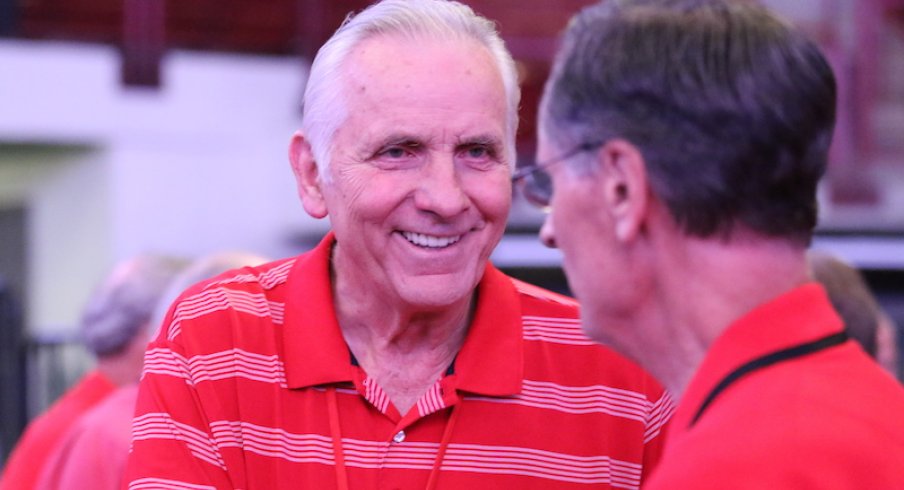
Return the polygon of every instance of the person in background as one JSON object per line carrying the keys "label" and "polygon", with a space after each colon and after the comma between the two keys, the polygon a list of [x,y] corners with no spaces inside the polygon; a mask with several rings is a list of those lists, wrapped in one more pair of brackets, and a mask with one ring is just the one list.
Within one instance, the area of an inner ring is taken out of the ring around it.
{"label": "person in background", "polygon": [[849,336],[860,344],[862,348],[882,366],[894,376],[897,372],[897,331],[891,319],[882,309],[862,275],[858,270],[837,257],[826,252],[811,250],[808,254],[808,259],[814,279],[823,285],[833,306],[842,318]]}
{"label": "person in background", "polygon": [[0,484],[1,490],[29,490],[34,489],[43,466],[63,435],[82,415],[121,386],[137,382],[147,341],[147,324],[155,306],[169,283],[187,264],[182,259],[162,255],[144,254],[119,264],[94,291],[85,306],[79,326],[81,341],[96,358],[96,366],[73,387],[65,393],[45,412],[30,423],[7,462]]}
{"label": "person in background", "polygon": [[899,344],[900,327],[888,312],[881,310],[877,330],[877,346],[876,359],[879,364],[896,378],[900,379],[901,371]]}
{"label": "person in background", "polygon": [[[120,387],[77,420],[62,438],[48,458],[37,481],[36,490],[117,490],[121,489],[130,445],[131,427],[136,402],[138,386],[136,377],[134,382]],[[158,330],[170,305],[181,292],[193,284],[232,269],[264,263],[266,259],[247,253],[228,252],[211,255],[194,261],[173,280],[157,304],[147,329],[143,331],[146,344]]]}
{"label": "person in background", "polygon": [[846,335],[823,287],[811,279],[805,255],[817,221],[816,187],[825,170],[835,118],[836,88],[833,72],[817,47],[800,32],[755,2],[723,0],[609,0],[584,10],[571,22],[542,97],[539,117],[538,164],[521,172],[526,192],[551,210],[540,232],[544,243],[560,248],[568,281],[580,302],[584,332],[644,366],[679,399],[661,460],[644,489],[900,489],[904,472],[904,390]]}
{"label": "person in background", "polygon": [[459,2],[434,0],[386,0],[348,19],[315,56],[305,90],[302,127],[291,140],[289,155],[304,209],[315,218],[329,217],[333,229],[311,252],[237,272],[187,290],[176,302],[149,351],[139,393],[127,479],[130,488],[257,488],[273,490],[302,488],[537,489],[637,488],[658,458],[662,429],[673,406],[660,384],[635,365],[581,335],[576,302],[505,276],[487,261],[504,232],[511,203],[519,92],[515,65],[492,24]]}

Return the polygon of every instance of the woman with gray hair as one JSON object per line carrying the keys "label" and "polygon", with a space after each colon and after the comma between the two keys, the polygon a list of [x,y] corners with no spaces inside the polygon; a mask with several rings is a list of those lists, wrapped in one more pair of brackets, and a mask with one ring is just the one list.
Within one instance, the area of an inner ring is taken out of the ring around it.
{"label": "woman with gray hair", "polygon": [[[77,489],[90,488],[94,490],[115,489],[120,488],[130,444],[131,423],[137,397],[137,382],[141,361],[138,368],[130,383],[120,388],[86,414],[67,433],[48,460],[38,481],[37,489]],[[203,257],[191,264],[165,286],[154,302],[144,305],[148,313],[145,327],[135,332],[142,349],[156,332],[170,305],[182,291],[194,284],[234,268],[257,265],[266,261],[263,257],[241,252],[226,252]],[[122,312],[126,317],[131,312]],[[100,341],[96,345],[107,345]]]}

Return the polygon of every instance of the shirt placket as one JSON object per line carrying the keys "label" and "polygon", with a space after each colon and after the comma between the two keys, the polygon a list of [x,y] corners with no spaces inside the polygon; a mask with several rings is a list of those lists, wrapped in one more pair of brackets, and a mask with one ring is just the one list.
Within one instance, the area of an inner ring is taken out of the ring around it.
{"label": "shirt placket", "polygon": [[412,488],[412,474],[419,474],[425,485],[433,467],[443,429],[438,430],[435,438],[431,438],[429,442],[412,442],[410,435],[422,420],[459,402],[459,399],[453,387],[451,376],[446,376],[434,384],[405,415],[401,416],[382,389],[373,378],[366,377],[360,385],[360,393],[372,405],[395,424],[393,428],[386,436],[385,444],[379,445],[378,489],[383,490],[396,490],[404,488]]}

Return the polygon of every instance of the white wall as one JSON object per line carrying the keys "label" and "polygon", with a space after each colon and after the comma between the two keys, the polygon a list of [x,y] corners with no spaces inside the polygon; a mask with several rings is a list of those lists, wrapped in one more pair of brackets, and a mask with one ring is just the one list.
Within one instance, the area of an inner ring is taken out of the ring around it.
{"label": "white wall", "polygon": [[101,277],[112,253],[109,224],[110,206],[108,167],[103,160],[104,154],[91,154],[80,158],[75,156],[39,182],[31,189],[27,205],[27,270],[30,286],[26,300],[27,320],[31,327],[42,327],[45,333],[70,327],[84,303],[91,286]]}
{"label": "white wall", "polygon": [[90,150],[32,155],[29,162],[15,155],[0,155],[0,205],[25,205],[28,211],[29,328],[42,334],[72,327],[91,288],[115,262],[143,251],[161,251],[193,256],[224,249],[243,249],[275,257],[297,253],[289,238],[299,233],[323,231],[327,224],[309,219],[299,205],[286,155],[288,140],[301,121],[299,106],[306,66],[302,59],[173,52],[166,59],[163,67],[164,85],[158,90],[126,89],[119,84],[119,58],[115,49],[103,46],[0,41],[0,143],[29,142],[82,145]]}

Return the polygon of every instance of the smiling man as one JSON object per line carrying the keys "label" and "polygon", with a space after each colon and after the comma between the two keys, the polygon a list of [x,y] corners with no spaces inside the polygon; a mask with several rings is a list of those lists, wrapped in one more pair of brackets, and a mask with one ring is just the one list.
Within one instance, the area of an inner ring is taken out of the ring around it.
{"label": "smiling man", "polygon": [[175,304],[148,353],[133,436],[134,451],[128,469],[130,488],[519,489],[637,488],[659,456],[662,427],[673,409],[664,389],[638,367],[581,335],[575,302],[506,277],[487,261],[503,233],[509,211],[519,95],[514,64],[491,23],[459,3],[434,0],[389,1],[377,4],[348,20],[316,55],[306,89],[302,129],[292,139],[289,154],[304,209],[315,218],[329,217],[333,229],[315,249],[298,257],[231,273],[187,290]]}
{"label": "smiling man", "polygon": [[[584,331],[646,367],[680,398],[660,462],[644,489],[901,489],[904,464],[904,389],[847,337],[824,289],[809,276],[806,253],[817,219],[816,187],[824,172],[835,119],[836,84],[831,69],[817,47],[801,33],[754,2],[744,0],[610,0],[581,12],[571,23],[540,104],[539,164],[521,171],[531,197],[552,208],[540,235],[546,243],[561,248],[568,280],[581,304]],[[551,180],[536,174],[547,170]]]}

